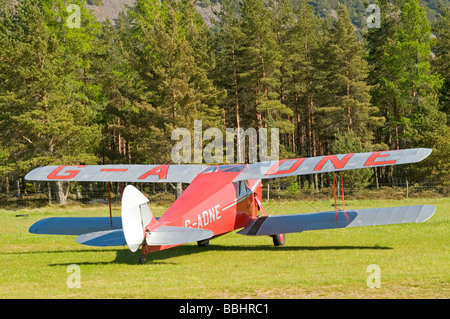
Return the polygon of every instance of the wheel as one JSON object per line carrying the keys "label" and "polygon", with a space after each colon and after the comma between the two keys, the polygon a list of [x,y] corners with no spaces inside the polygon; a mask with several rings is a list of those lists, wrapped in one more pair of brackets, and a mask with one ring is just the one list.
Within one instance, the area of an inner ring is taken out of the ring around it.
{"label": "wheel", "polygon": [[277,246],[283,246],[285,243],[285,235],[283,234],[275,234],[277,235],[272,235],[274,245]]}
{"label": "wheel", "polygon": [[143,265],[144,264],[146,263],[146,257],[145,255],[141,255],[139,258],[139,264]]}
{"label": "wheel", "polygon": [[197,242],[199,248],[200,247],[205,247],[209,245],[209,241],[207,238],[206,240],[202,240]]}

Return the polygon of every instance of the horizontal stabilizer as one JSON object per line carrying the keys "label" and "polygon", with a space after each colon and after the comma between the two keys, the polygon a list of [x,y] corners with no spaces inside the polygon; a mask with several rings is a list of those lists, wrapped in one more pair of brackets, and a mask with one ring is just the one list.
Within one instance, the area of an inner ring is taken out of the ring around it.
{"label": "horizontal stabilizer", "polygon": [[423,222],[432,217],[437,207],[429,205],[418,205],[416,206],[393,207],[381,208],[360,209],[350,210],[345,212],[339,211],[336,218],[336,212],[334,211],[306,214],[280,215],[258,217],[238,233],[244,235],[272,235],[286,233],[292,233],[313,230],[354,227],[384,225],[390,224],[413,223]]}
{"label": "horizontal stabilizer", "polygon": [[108,217],[53,217],[40,220],[32,225],[29,229],[29,233],[40,234],[65,235],[79,235],[87,233],[116,229],[122,229],[122,222],[120,217],[113,217],[112,220],[113,227],[111,229],[111,219]]}
{"label": "horizontal stabilizer", "polygon": [[148,245],[158,246],[161,245],[178,245],[186,243],[204,240],[210,238],[214,235],[212,231],[203,229],[189,228],[181,227],[165,226],[161,226],[156,229],[146,233],[146,241]]}
{"label": "horizontal stabilizer", "polygon": [[112,246],[125,246],[126,242],[122,228],[116,230],[102,231],[89,233],[78,236],[75,240],[77,243],[86,245],[91,246],[105,247]]}

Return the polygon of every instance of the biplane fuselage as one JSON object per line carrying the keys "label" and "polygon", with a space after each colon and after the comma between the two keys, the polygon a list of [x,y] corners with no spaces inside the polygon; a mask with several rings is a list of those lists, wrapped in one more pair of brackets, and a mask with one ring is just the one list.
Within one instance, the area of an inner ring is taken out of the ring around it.
{"label": "biplane fuselage", "polygon": [[[219,165],[217,166],[212,166],[198,175],[186,189],[169,208],[158,220],[158,225],[152,224],[146,225],[145,232],[151,232],[153,228],[163,226],[189,227],[193,228],[210,230],[217,236],[245,227],[250,222],[252,218],[256,218],[259,208],[255,196],[262,197],[262,185],[261,180],[255,180],[232,182],[246,165]],[[148,247],[148,252],[158,251],[176,246],[177,245],[170,245],[168,246],[152,246]],[[227,171],[227,169],[236,171]]]}

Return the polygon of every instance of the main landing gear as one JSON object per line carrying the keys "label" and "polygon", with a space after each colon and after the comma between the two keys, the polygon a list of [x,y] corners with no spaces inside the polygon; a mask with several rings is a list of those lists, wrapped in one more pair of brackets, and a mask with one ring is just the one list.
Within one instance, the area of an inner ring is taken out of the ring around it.
{"label": "main landing gear", "polygon": [[274,246],[283,246],[285,243],[285,235],[283,234],[276,234],[271,236],[273,239]]}
{"label": "main landing gear", "polygon": [[209,239],[204,239],[206,240],[197,241],[198,247],[205,247],[209,245]]}

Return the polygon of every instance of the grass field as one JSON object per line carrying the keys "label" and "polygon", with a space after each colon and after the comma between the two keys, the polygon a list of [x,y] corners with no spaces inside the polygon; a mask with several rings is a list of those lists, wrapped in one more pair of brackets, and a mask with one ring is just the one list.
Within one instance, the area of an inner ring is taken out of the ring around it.
{"label": "grass field", "polygon": [[[53,236],[28,234],[28,228],[39,219],[54,216],[108,216],[108,206],[54,206],[32,209],[0,210],[0,298],[450,298],[449,236],[450,198],[435,198],[431,199],[387,200],[346,200],[346,208],[360,208],[430,204],[437,206],[437,213],[425,223],[317,231],[286,235],[286,246],[274,248],[270,237],[249,237],[231,233],[213,240],[208,247],[198,248],[195,243],[148,255],[146,265],[137,265],[140,252],[132,253],[125,247],[96,248],[75,244],[73,236]],[[311,212],[332,210],[331,202],[326,201],[288,202],[272,201],[265,203],[265,210],[271,214]],[[368,288],[367,280],[373,273],[366,270],[373,264],[379,267],[380,288]],[[73,274],[70,267],[73,263],[78,266],[81,288],[69,288],[67,282]],[[151,207],[155,215],[160,216],[165,210],[164,206]],[[120,216],[119,207],[114,207],[114,215]]]}

